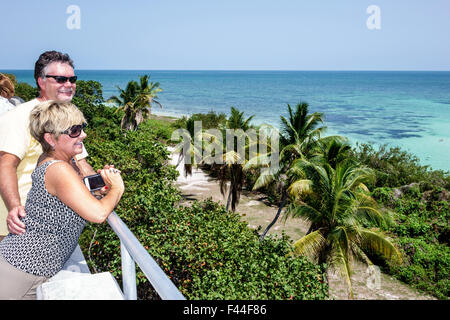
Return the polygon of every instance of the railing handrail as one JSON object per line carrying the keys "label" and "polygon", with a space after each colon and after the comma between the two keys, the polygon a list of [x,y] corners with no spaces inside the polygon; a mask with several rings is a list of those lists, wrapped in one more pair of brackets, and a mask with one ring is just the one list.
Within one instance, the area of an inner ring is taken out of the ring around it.
{"label": "railing handrail", "polygon": [[113,211],[109,216],[107,220],[113,231],[114,231],[121,241],[121,245],[126,247],[126,249],[131,257],[138,265],[159,295],[164,300],[185,300],[185,298],[178,289],[164,272],[138,240],[116,213]]}

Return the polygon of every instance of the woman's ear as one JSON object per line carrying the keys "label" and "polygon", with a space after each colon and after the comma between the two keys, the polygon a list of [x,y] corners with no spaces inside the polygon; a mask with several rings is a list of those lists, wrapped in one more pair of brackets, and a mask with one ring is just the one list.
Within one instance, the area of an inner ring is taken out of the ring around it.
{"label": "woman's ear", "polygon": [[44,139],[52,148],[53,150],[54,148],[54,147],[56,143],[56,139],[54,137],[51,133],[44,133]]}

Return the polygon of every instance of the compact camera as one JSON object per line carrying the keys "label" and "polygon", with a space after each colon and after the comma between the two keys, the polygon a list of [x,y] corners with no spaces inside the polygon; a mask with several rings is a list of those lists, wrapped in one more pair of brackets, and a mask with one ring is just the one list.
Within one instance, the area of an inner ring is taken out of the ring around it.
{"label": "compact camera", "polygon": [[98,190],[104,187],[105,185],[104,181],[100,174],[96,174],[88,176],[87,176],[83,178],[83,180],[85,184],[90,191],[93,191]]}

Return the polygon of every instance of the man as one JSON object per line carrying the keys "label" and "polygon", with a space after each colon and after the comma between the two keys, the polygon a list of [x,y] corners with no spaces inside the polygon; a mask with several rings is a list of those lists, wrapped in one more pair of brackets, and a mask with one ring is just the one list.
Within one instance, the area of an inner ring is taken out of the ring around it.
{"label": "man", "polygon": [[[75,93],[76,87],[73,62],[68,55],[53,51],[46,51],[38,59],[35,65],[34,76],[40,93],[39,97],[28,102],[19,105],[14,109],[0,116],[0,193],[3,201],[0,201],[0,241],[9,232],[17,234],[25,232],[25,226],[20,219],[26,215],[24,208],[26,197],[31,187],[31,175],[42,152],[41,146],[31,135],[28,128],[30,111],[37,105],[47,100],[55,100],[63,102],[71,101]],[[83,177],[95,173],[91,166],[86,162],[87,153],[83,145],[83,153],[78,156],[76,165]]]}

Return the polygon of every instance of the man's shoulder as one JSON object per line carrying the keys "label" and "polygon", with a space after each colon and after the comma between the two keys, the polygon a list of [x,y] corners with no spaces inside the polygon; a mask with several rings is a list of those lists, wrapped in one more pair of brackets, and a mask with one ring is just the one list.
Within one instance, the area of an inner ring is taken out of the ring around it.
{"label": "man's shoulder", "polygon": [[14,110],[19,110],[23,112],[31,112],[32,109],[36,106],[41,103],[37,98],[31,100],[20,104],[16,106]]}
{"label": "man's shoulder", "polygon": [[14,105],[12,104],[6,99],[1,96],[0,97],[0,115],[8,111],[13,109],[14,107]]}
{"label": "man's shoulder", "polygon": [[23,120],[23,121],[27,122],[29,114],[35,106],[36,106],[41,102],[37,99],[34,99],[27,102],[18,105],[14,108],[5,113],[0,116],[0,122],[7,123],[11,121]]}

